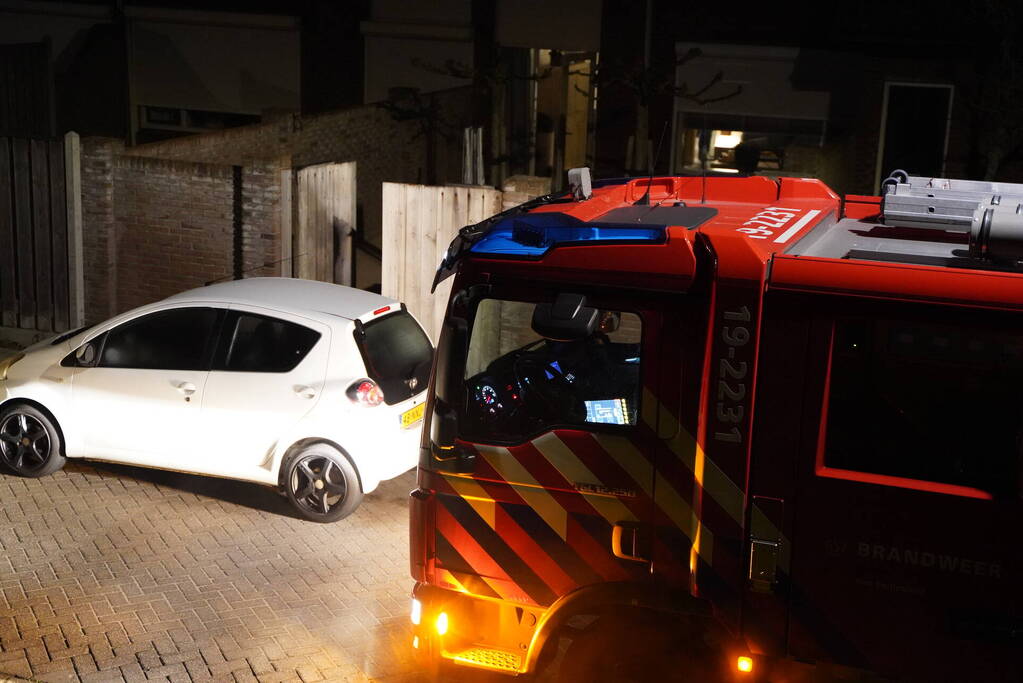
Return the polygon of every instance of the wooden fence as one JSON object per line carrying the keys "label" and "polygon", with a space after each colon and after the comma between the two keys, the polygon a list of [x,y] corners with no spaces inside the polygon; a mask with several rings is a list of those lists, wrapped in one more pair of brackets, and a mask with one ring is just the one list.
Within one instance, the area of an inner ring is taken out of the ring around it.
{"label": "wooden fence", "polygon": [[[297,173],[294,197],[296,209],[292,243],[293,275],[297,277],[348,285],[352,284],[352,235],[356,218],[356,162],[321,164],[300,169]],[[285,233],[285,242],[289,239]]]}
{"label": "wooden fence", "polygon": [[502,191],[483,187],[431,186],[383,183],[382,257],[382,294],[404,301],[436,344],[451,286],[451,279],[445,281],[432,296],[430,290],[438,265],[450,242],[462,226],[478,222],[502,210]]}
{"label": "wooden fence", "polygon": [[61,139],[32,139],[0,137],[0,323],[5,327],[42,331],[63,331],[80,324],[82,319],[81,254],[81,214],[78,136],[72,133]]}

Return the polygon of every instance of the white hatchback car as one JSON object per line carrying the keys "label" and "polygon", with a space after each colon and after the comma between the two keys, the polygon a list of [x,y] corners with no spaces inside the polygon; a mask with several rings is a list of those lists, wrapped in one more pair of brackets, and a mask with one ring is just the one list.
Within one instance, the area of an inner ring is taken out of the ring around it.
{"label": "white hatchback car", "polygon": [[86,458],[245,480],[280,487],[303,517],[322,522],[338,520],[355,510],[365,493],[416,465],[425,396],[434,348],[418,323],[399,302],[373,293],[315,281],[277,278],[254,278],[206,286],[127,312],[99,325],[43,341],[0,363],[0,458],[15,473],[35,478],[58,470],[68,458]]}

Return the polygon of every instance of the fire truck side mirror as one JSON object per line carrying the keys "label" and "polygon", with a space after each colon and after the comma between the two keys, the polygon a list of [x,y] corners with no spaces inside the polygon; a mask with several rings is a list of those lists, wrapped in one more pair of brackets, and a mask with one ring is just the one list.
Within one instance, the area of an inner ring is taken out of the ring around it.
{"label": "fire truck side mirror", "polygon": [[458,394],[461,388],[460,374],[466,360],[468,343],[467,320],[457,316],[448,316],[443,323],[437,347],[436,357],[435,400],[431,425],[431,437],[434,453],[453,452],[458,430],[457,412],[450,406],[458,405]]}
{"label": "fire truck side mirror", "polygon": [[464,367],[468,350],[468,329],[467,321],[460,317],[450,316],[443,322],[436,350],[436,371],[435,394],[439,400],[455,404],[457,391],[460,386],[459,369]]}
{"label": "fire truck side mirror", "polygon": [[586,296],[569,293],[559,293],[553,304],[546,303],[536,304],[532,319],[532,329],[544,338],[556,341],[570,341],[587,338],[593,332],[596,326],[598,315],[597,309],[585,306]]}
{"label": "fire truck side mirror", "polygon": [[434,410],[431,425],[431,452],[436,461],[435,466],[441,471],[464,473],[472,473],[475,469],[477,454],[472,450],[458,445],[456,441],[458,434],[458,423],[456,411],[439,399],[434,405]]}
{"label": "fire truck side mirror", "polygon": [[438,400],[435,404],[431,426],[431,439],[436,449],[445,450],[454,449],[457,436],[457,417],[455,411],[443,401]]}

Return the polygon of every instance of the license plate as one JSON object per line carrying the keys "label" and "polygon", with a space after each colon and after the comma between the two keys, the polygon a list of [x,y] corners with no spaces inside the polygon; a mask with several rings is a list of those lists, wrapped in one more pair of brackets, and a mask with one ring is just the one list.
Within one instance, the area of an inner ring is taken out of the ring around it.
{"label": "license plate", "polygon": [[425,402],[424,402],[402,413],[400,417],[401,427],[405,428],[409,427],[423,418],[425,407]]}

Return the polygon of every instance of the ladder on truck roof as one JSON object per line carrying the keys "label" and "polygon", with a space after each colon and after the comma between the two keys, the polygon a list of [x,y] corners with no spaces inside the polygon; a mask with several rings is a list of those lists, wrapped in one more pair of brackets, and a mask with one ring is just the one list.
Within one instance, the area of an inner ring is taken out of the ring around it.
{"label": "ladder on truck roof", "polygon": [[965,233],[969,235],[969,253],[971,257],[1007,264],[1016,264],[1023,259],[1023,184],[909,176],[903,171],[894,171],[882,184],[882,212],[886,226],[926,229]]}

